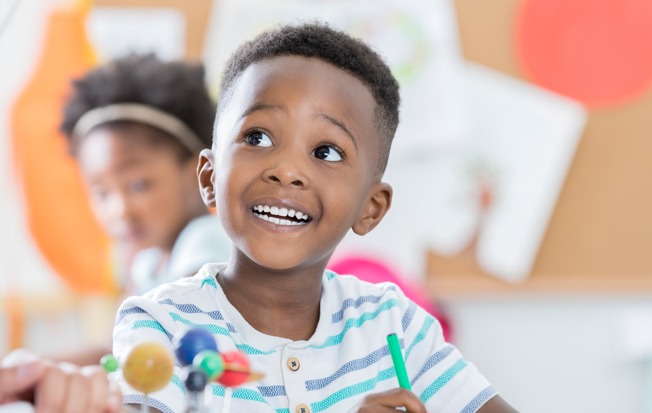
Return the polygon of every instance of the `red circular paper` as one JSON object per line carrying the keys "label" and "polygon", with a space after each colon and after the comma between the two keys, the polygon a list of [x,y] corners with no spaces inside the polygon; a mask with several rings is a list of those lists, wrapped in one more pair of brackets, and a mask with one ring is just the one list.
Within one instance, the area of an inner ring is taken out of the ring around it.
{"label": "red circular paper", "polygon": [[519,14],[517,25],[518,54],[528,76],[537,84],[579,100],[590,106],[605,106],[628,100],[643,92],[652,82],[652,0],[525,0]]}

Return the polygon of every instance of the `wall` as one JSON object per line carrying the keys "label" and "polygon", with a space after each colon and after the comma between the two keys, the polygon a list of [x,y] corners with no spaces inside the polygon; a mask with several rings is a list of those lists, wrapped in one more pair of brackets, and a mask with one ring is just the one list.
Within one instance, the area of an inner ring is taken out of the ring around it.
{"label": "wall", "polygon": [[453,324],[456,343],[464,355],[483,371],[507,400],[521,412],[536,413],[573,413],[584,412],[607,413],[638,413],[651,411],[644,409],[646,397],[647,365],[643,360],[634,359],[624,351],[623,320],[631,309],[638,306],[652,306],[649,296],[630,297],[626,296],[568,296],[549,295],[531,297],[456,299],[444,303]]}

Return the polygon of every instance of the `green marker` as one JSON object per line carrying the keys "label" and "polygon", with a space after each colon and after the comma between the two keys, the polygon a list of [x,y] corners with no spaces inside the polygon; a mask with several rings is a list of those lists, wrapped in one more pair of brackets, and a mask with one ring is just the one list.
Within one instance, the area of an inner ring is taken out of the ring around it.
{"label": "green marker", "polygon": [[387,335],[387,340],[389,349],[392,359],[400,387],[411,391],[411,385],[407,373],[399,341],[397,335],[394,333]]}

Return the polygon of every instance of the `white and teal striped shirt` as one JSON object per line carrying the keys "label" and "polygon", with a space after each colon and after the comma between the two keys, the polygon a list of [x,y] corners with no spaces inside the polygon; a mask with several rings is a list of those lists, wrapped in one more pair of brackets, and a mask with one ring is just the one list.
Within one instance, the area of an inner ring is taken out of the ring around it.
{"label": "white and teal striped shirt", "polygon": [[[370,284],[351,276],[341,276],[327,270],[324,274],[319,323],[313,336],[308,341],[295,341],[263,334],[252,328],[228,301],[214,278],[225,266],[217,264],[207,264],[194,276],[161,286],[140,297],[131,297],[124,302],[118,312],[114,334],[114,353],[120,360],[134,344],[146,341],[157,341],[171,348],[171,340],[177,332],[188,327],[205,327],[214,333],[220,351],[239,350],[247,354],[254,370],[265,374],[264,379],[227,391],[217,383],[210,386],[215,412],[228,405],[231,412],[294,413],[347,412],[365,395],[398,387],[386,340],[388,334],[397,333],[402,346],[413,392],[421,398],[429,412],[474,412],[497,393],[473,365],[464,360],[458,350],[444,341],[439,323],[430,315],[411,301],[392,283]],[[149,395],[149,404],[163,412],[184,412],[185,394],[180,368],[175,366],[174,376],[166,388]],[[144,398],[125,384],[117,373],[127,403],[142,403]],[[292,361],[300,367],[295,371],[289,367]]]}

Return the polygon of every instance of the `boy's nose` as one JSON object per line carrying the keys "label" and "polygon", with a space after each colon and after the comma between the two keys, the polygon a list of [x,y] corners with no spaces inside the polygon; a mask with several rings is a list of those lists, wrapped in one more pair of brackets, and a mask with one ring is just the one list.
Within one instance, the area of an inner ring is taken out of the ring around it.
{"label": "boy's nose", "polygon": [[305,188],[307,181],[305,177],[300,171],[299,167],[291,161],[283,161],[267,169],[264,173],[264,178],[266,181],[279,184],[283,186],[292,186],[300,188]]}

